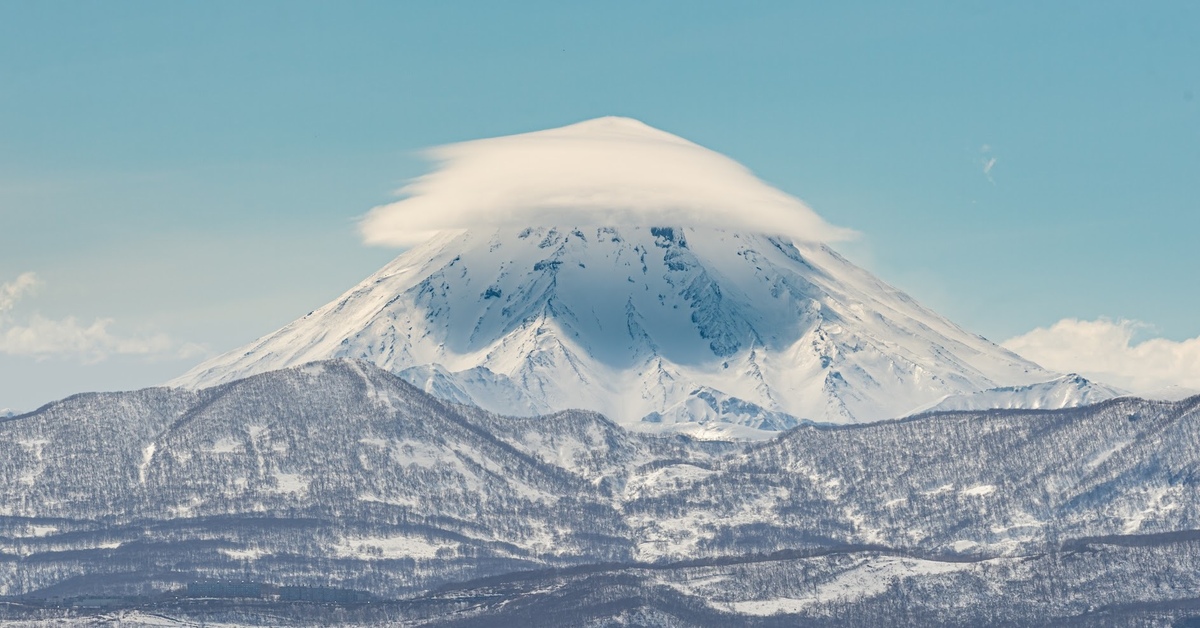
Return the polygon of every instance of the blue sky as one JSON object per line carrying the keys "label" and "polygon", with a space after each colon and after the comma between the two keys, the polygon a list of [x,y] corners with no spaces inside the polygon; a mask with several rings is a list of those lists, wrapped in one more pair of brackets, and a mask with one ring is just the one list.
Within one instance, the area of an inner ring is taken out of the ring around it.
{"label": "blue sky", "polygon": [[[1142,321],[1112,326],[1136,336],[1177,342],[1200,336],[1200,252],[1200,37],[1200,3],[1030,3],[725,3],[69,2],[0,1],[0,283],[17,296],[0,295],[0,336],[8,330],[94,329],[91,336],[38,348],[10,342],[0,357],[0,406],[26,408],[78,391],[151,386],[183,372],[209,351],[223,351],[259,336],[328,301],[399,252],[361,245],[355,220],[426,168],[414,152],[430,145],[553,127],[603,115],[628,115],[731,156],[772,184],[805,200],[830,222],[862,232],[859,241],[838,247],[861,264],[967,328],[999,342],[1066,319]],[[36,274],[26,289],[13,289],[22,273]]]}

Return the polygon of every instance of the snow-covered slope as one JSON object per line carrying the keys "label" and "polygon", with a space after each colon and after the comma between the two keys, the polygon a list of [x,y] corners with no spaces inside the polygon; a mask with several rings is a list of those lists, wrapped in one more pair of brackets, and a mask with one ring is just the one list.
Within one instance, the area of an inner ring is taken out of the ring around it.
{"label": "snow-covered slope", "polygon": [[984,339],[958,327],[845,260],[827,246],[710,228],[632,227],[545,227],[444,233],[408,251],[332,303],[247,346],[207,361],[171,384],[201,388],[315,360],[339,357],[359,358],[401,375],[427,392],[501,413],[525,415],[567,408],[594,409],[626,425],[747,437],[794,426],[794,419],[844,423],[890,418],[949,395],[1044,381],[1054,375]]}
{"label": "snow-covered slope", "polygon": [[1057,409],[1090,405],[1124,395],[1124,391],[1099,383],[1091,381],[1077,374],[1068,374],[1049,381],[1030,385],[1000,387],[971,393],[951,395],[915,410],[911,414],[939,411],[955,411],[1001,409]]}
{"label": "snow-covered slope", "polygon": [[[72,598],[126,598],[111,603],[172,611],[198,582],[262,583],[328,593],[357,591],[381,597],[378,614],[348,625],[427,625],[432,617],[524,606],[537,615],[555,618],[544,595],[563,591],[564,578],[639,569],[654,577],[642,586],[620,575],[609,585],[639,596],[680,590],[697,605],[741,613],[687,626],[747,625],[746,616],[782,611],[810,615],[751,625],[843,625],[844,616],[820,605],[839,590],[855,604],[888,595],[870,626],[902,624],[884,617],[922,602],[973,609],[981,615],[954,625],[1098,625],[1090,621],[1033,622],[1078,617],[1095,604],[1098,585],[1110,609],[1159,602],[1188,610],[1200,580],[1200,398],[1173,404],[1122,398],[1068,410],[954,412],[855,426],[802,426],[763,443],[702,442],[683,436],[633,433],[592,412],[566,411],[538,417],[501,417],[480,409],[444,403],[367,363],[335,359],[259,375],[202,391],[156,388],[133,392],[79,394],[0,424],[0,619],[49,626],[45,611],[72,605]],[[331,623],[335,606],[246,599],[271,617],[263,625]],[[582,583],[557,599],[568,609],[595,603],[613,613],[614,590]],[[506,616],[441,625],[621,625],[607,621],[538,621]],[[206,594],[203,606],[226,621],[236,615]],[[945,625],[948,615],[934,607],[918,626]],[[1168,625],[1119,621],[1100,625]],[[273,614],[291,608],[297,621]],[[997,623],[999,612],[1022,614]],[[953,582],[929,576],[961,574]]]}

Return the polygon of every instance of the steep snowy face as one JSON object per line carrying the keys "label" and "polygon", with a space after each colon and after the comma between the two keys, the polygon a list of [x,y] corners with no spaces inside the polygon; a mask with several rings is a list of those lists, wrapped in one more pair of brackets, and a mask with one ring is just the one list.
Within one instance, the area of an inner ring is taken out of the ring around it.
{"label": "steep snowy face", "polygon": [[442,234],[409,251],[335,301],[252,344],[206,362],[171,384],[204,387],[315,360],[342,357],[363,359],[400,375],[437,396],[502,413],[526,415],[576,407],[598,411],[624,424],[643,429],[684,431],[711,437],[757,437],[791,427],[801,420],[847,423],[895,417],[946,396],[1049,380],[1054,375],[978,336],[966,332],[853,265],[824,245],[709,228],[580,226],[468,231]]}

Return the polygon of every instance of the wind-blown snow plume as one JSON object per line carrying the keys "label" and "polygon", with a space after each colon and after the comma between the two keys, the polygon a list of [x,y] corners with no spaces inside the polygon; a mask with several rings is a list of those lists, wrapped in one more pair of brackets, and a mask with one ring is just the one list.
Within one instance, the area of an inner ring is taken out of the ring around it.
{"label": "wind-blown snow plume", "polygon": [[854,236],[852,231],[830,225],[798,199],[766,184],[733,159],[629,118],[605,117],[550,130],[441,146],[427,152],[438,168],[401,189],[402,200],[372,209],[361,222],[361,232],[367,244],[407,246],[424,240],[435,232],[487,226],[560,226],[659,225],[724,227],[780,235],[811,242],[839,241]]}
{"label": "wind-blown snow plume", "polygon": [[1134,334],[1145,325],[1135,321],[1128,321],[1064,319],[1047,328],[1039,328],[1004,342],[1004,347],[1053,370],[1078,373],[1146,395],[1173,388],[1200,389],[1200,337],[1179,341],[1157,338],[1134,343]]}

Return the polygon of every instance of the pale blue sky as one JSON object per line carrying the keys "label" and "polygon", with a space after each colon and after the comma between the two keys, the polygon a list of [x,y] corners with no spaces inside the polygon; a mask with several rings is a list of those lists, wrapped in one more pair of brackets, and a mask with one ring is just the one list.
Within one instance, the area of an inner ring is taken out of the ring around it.
{"label": "pale blue sky", "polygon": [[[111,317],[110,334],[132,339],[159,333],[220,352],[259,336],[326,302],[399,252],[360,246],[353,221],[425,167],[413,152],[430,145],[558,126],[602,115],[629,115],[728,155],[863,238],[840,248],[874,272],[966,327],[998,341],[1071,317],[1133,319],[1153,325],[1142,333],[1180,340],[1200,335],[1200,252],[1200,4],[1192,2],[899,3],[225,2],[72,2],[0,0],[0,285],[33,271],[41,282],[5,312],[10,326],[74,316],[80,325]],[[152,385],[176,376],[201,358],[114,355],[90,364],[69,353],[44,357],[0,354],[0,406],[27,408],[73,392]]]}

